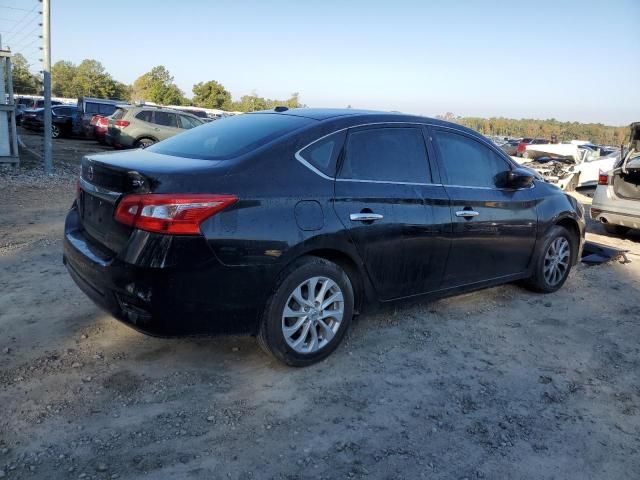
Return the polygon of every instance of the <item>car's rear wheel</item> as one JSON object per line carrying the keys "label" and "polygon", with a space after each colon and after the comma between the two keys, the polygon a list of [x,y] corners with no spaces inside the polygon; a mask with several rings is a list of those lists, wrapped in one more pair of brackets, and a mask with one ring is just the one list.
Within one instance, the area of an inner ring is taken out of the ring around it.
{"label": "car's rear wheel", "polygon": [[260,326],[258,338],[263,349],[287,365],[296,366],[306,366],[323,359],[336,349],[348,329],[353,315],[354,297],[353,286],[348,276],[340,266],[325,259],[314,257],[304,257],[293,264],[282,276],[274,293],[267,303]]}
{"label": "car's rear wheel", "polygon": [[142,138],[137,140],[134,144],[134,147],[139,148],[146,148],[156,143],[154,139],[148,138]]}
{"label": "car's rear wheel", "polygon": [[630,229],[631,228],[619,225],[604,223],[603,226],[606,232],[611,234],[618,235],[622,235],[627,234]]}
{"label": "car's rear wheel", "polygon": [[534,262],[534,269],[532,277],[525,282],[525,286],[535,291],[543,293],[549,293],[554,292],[561,288],[565,282],[570,272],[577,249],[577,240],[574,235],[562,226],[556,225],[550,229],[549,233],[545,236],[544,240],[540,242],[540,248],[537,250]]}

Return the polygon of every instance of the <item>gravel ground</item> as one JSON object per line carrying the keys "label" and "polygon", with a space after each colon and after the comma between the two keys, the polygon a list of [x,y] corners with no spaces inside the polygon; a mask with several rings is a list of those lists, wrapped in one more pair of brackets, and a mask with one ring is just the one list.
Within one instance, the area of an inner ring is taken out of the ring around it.
{"label": "gravel ground", "polygon": [[[607,237],[598,225],[590,225],[589,239],[630,249],[626,265],[617,262],[597,267],[578,266],[560,293],[537,296],[512,284],[430,303],[415,302],[358,318],[343,345],[326,361],[305,369],[287,369],[263,354],[251,338],[156,339],[137,333],[97,309],[74,285],[61,264],[61,234],[64,215],[74,196],[76,157],[58,158],[61,173],[51,179],[31,169],[37,162],[27,161],[22,171],[0,170],[3,203],[0,220],[0,479],[94,479],[173,478],[240,479],[434,478],[439,479],[521,478],[530,479],[640,478],[640,235],[624,238]],[[62,139],[78,151],[93,148],[93,143]]]}

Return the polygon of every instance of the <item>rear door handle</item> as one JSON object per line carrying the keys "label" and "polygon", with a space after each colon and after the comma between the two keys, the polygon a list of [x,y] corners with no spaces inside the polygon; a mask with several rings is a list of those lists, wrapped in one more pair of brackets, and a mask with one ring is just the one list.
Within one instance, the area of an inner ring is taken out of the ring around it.
{"label": "rear door handle", "polygon": [[371,213],[353,213],[351,214],[350,215],[350,220],[353,221],[359,221],[363,222],[380,220],[384,218],[383,215],[379,214]]}
{"label": "rear door handle", "polygon": [[456,212],[456,216],[459,217],[470,218],[475,217],[479,215],[479,212],[471,210],[462,210]]}

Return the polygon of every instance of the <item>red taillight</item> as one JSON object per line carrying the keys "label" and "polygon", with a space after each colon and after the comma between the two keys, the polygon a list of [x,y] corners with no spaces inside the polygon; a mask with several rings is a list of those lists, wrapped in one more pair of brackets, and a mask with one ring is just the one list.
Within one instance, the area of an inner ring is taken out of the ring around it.
{"label": "red taillight", "polygon": [[128,125],[129,127],[130,122],[125,120],[117,120],[114,122],[114,126],[117,128],[126,128]]}
{"label": "red taillight", "polygon": [[598,185],[608,185],[608,175],[605,173],[600,173],[598,179]]}
{"label": "red taillight", "polygon": [[104,127],[108,126],[108,119],[105,117],[101,117],[97,119],[96,124],[98,126]]}
{"label": "red taillight", "polygon": [[168,234],[183,234],[187,235],[200,234],[200,226],[203,221],[233,204],[237,201],[237,197],[233,195],[185,194],[133,194],[125,196],[119,203],[115,213],[116,221],[135,228],[152,232]]}

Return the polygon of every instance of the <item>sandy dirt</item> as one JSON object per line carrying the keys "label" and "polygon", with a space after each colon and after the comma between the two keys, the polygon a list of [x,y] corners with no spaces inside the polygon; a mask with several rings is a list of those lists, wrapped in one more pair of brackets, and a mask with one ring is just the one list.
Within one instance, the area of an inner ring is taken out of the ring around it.
{"label": "sandy dirt", "polygon": [[0,479],[122,479],[145,478],[267,479],[418,478],[451,479],[628,479],[640,477],[640,234],[622,238],[609,237],[598,225],[590,225],[589,239],[631,250],[626,265],[617,262],[595,267],[577,266],[563,289],[552,295],[537,295],[511,284],[430,303],[418,302],[359,317],[342,346],[324,362],[301,370],[284,367],[261,352],[253,338],[156,339],[135,332],[96,308],[74,285],[61,263],[63,217],[74,196],[73,164],[51,180],[28,171],[17,174],[0,171]]}

